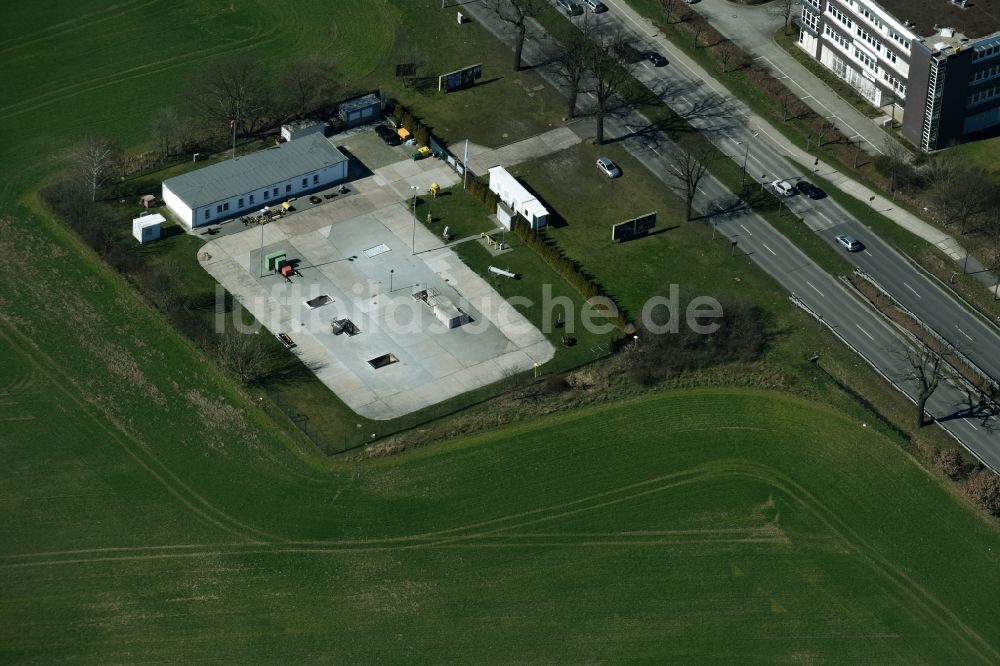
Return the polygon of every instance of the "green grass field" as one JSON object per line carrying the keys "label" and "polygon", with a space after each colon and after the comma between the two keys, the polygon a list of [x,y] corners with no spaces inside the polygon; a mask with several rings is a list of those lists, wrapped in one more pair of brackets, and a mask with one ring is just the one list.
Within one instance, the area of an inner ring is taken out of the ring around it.
{"label": "green grass field", "polygon": [[173,417],[204,418],[204,408],[226,421],[226,430],[205,424],[156,436],[163,409],[126,426],[89,409],[93,388],[66,381],[65,365],[35,347],[20,331],[3,330],[5,438],[3,554],[0,554],[0,656],[5,661],[847,661],[993,662],[1000,658],[1000,622],[994,613],[999,548],[998,532],[944,491],[894,444],[829,408],[766,392],[686,391],[596,409],[587,409],[361,467],[322,471],[294,456],[288,442],[237,395],[208,406],[191,397],[194,390],[213,390],[212,377],[198,377],[184,406],[166,394]]}
{"label": "green grass field", "polygon": [[[866,662],[995,663],[1000,661],[1000,620],[995,613],[1000,532],[934,476],[929,475],[857,404],[836,393],[803,359],[805,349],[823,348],[833,363],[858,364],[785,304],[760,273],[709,248],[710,231],[689,224],[628,245],[588,267],[630,308],[662,280],[693,276],[699,288],[743,290],[769,313],[776,338],[767,361],[797,389],[818,399],[733,388],[676,391],[557,413],[393,458],[362,463],[333,462],[321,455],[272,403],[240,388],[61,226],[37,212],[32,194],[86,131],[109,133],[128,146],[146,142],[151,111],[182,96],[183,82],[210,56],[247,48],[276,64],[293,53],[324,49],[357,81],[380,82],[393,62],[412,57],[435,69],[481,60],[496,70],[496,81],[444,101],[427,91],[398,90],[406,103],[432,117],[444,136],[499,143],[545,128],[562,107],[549,91],[525,95],[531,72],[512,74],[506,50],[485,47],[475,24],[456,30],[453,7],[441,11],[434,0],[219,4],[203,1],[124,0],[114,5],[78,0],[0,8],[0,81],[10,93],[0,104],[4,174],[0,198],[0,505],[0,663],[219,662],[233,663],[368,662]],[[538,186],[569,222],[553,234],[569,253],[600,256],[608,220],[576,217],[573,202]],[[636,167],[617,154],[628,176],[587,196],[607,197],[613,187],[629,188],[629,203],[607,207],[609,217],[662,209],[666,226],[676,203],[652,192]],[[522,124],[508,129],[499,113],[474,120],[499,97]],[[531,183],[553,167],[540,161],[525,168]],[[179,236],[159,259],[186,251]],[[521,248],[520,269],[530,274],[533,260]],[[440,217],[469,212],[458,205]]]}

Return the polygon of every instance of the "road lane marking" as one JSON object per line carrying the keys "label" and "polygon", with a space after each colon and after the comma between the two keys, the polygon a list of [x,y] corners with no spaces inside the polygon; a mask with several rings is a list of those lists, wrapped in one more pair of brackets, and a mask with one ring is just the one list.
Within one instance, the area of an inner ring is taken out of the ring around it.
{"label": "road lane marking", "polygon": [[741,223],[738,225],[745,230],[748,235],[752,236],[753,235],[751,231]]}
{"label": "road lane marking", "polygon": [[967,417],[965,420],[969,426],[973,427],[974,429],[978,431],[980,429],[972,423]]}
{"label": "road lane marking", "polygon": [[871,340],[874,342],[875,341],[874,337],[870,334],[863,328],[860,325],[856,324],[856,327],[865,335]]}
{"label": "road lane marking", "polygon": [[761,243],[763,247],[769,251],[773,255],[777,256],[776,254],[770,247],[763,243]]}
{"label": "road lane marking", "polygon": [[871,257],[873,257],[873,256],[867,249],[863,251],[865,252],[864,253]]}
{"label": "road lane marking", "polygon": [[963,335],[970,341],[974,341],[973,338],[966,333],[961,328],[957,323],[955,326],[958,331]]}
{"label": "road lane marking", "polygon": [[825,298],[825,295],[809,281],[806,281],[807,286],[808,285],[821,296]]}
{"label": "road lane marking", "polygon": [[903,284],[912,292],[919,298],[922,298],[919,293],[908,284],[908,283],[904,282]]}

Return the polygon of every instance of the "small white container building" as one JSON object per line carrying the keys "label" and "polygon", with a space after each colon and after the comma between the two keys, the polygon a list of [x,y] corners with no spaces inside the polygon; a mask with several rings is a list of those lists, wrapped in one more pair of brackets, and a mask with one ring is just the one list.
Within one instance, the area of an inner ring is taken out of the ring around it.
{"label": "small white container building", "polygon": [[133,236],[142,244],[159,239],[161,235],[161,225],[165,222],[165,218],[160,214],[154,214],[141,216],[132,220]]}
{"label": "small white container building", "polygon": [[510,174],[502,167],[496,166],[489,169],[489,187],[491,191],[497,194],[501,202],[498,206],[497,216],[505,228],[511,229],[513,220],[512,212],[522,216],[532,229],[538,229],[547,225],[548,210]]}
{"label": "small white container building", "polygon": [[291,141],[311,134],[320,133],[325,135],[326,124],[321,121],[296,121],[281,126],[281,136],[286,141]]}
{"label": "small white container building", "polygon": [[162,183],[162,199],[169,210],[189,227],[199,227],[260,210],[267,206],[275,206],[292,197],[346,180],[348,172],[348,158],[320,133],[314,132],[303,137],[241,157],[231,159],[168,179]]}

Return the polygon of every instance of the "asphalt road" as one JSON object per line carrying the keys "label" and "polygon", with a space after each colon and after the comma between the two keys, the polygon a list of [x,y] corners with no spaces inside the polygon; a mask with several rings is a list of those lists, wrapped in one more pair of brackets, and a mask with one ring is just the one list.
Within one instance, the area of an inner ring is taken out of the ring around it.
{"label": "asphalt road", "polygon": [[[736,250],[756,263],[813,312],[842,339],[912,399],[916,393],[914,384],[906,378],[911,369],[898,352],[902,338],[883,318],[847,290],[758,215],[739,204],[736,196],[708,173],[701,183],[694,207],[710,214],[720,235],[718,242],[736,243]],[[745,145],[733,145],[738,141],[751,141],[748,173],[766,174],[768,179],[795,177],[795,169],[741,121],[739,105],[676,68],[669,45],[648,41],[648,45],[672,59],[668,66],[656,68],[644,62],[636,66],[636,76],[694,125],[705,131],[725,153],[742,163],[746,154]],[[790,202],[795,212],[804,212],[808,224],[834,244],[833,236],[847,229],[868,244],[866,269],[882,278],[883,272],[896,273],[918,292],[913,298],[939,301],[950,310],[963,310],[910,266],[898,266],[902,258],[875,238],[861,232],[865,229],[828,199],[815,202],[799,199]],[[971,398],[955,381],[944,381],[927,403],[927,411],[938,419],[939,424],[988,465],[1000,470],[1000,422],[975,397]],[[626,110],[606,120],[606,134],[616,138],[668,187],[676,190],[679,184],[667,175],[674,167],[669,156],[675,152],[667,137],[657,130],[649,130],[650,122],[633,110]],[[478,3],[469,3],[464,9],[508,44],[512,42],[511,30]],[[549,40],[534,24],[523,55],[527,63],[545,63],[541,44]],[[996,333],[989,339],[984,325],[963,311],[953,315],[973,335],[982,335],[984,344],[999,344]],[[605,0],[612,10],[595,18],[608,27],[617,24],[615,0]],[[541,66],[538,71],[558,88],[558,78]],[[631,30],[645,30],[641,24],[628,26]],[[580,106],[588,107],[585,94]]]}

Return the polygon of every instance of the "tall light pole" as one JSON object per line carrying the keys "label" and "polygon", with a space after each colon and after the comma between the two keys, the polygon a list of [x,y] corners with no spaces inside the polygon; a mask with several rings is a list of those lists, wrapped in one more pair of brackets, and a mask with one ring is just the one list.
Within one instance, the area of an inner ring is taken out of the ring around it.
{"label": "tall light pole", "polygon": [[411,255],[415,255],[415,237],[416,219],[415,210],[418,186],[410,186],[413,191],[412,208],[412,225],[411,248]]}
{"label": "tall light pole", "polygon": [[741,179],[741,196],[743,195],[745,188],[745,184],[747,172],[748,160],[750,143],[752,139],[757,137],[759,133],[753,133],[751,138],[750,138],[745,141],[736,141],[737,145],[745,145],[745,154],[742,168]]}

